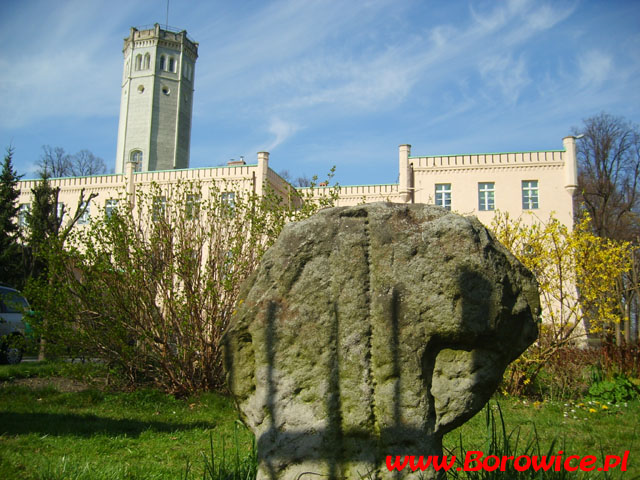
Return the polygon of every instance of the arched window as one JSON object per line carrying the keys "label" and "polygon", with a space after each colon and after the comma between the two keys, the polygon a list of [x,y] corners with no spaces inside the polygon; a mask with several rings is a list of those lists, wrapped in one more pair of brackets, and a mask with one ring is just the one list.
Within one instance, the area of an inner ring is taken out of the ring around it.
{"label": "arched window", "polygon": [[142,171],[143,153],[139,150],[135,150],[131,152],[130,157],[131,162],[135,163],[134,167],[134,171]]}
{"label": "arched window", "polygon": [[139,53],[136,57],[135,69],[137,70],[141,70],[142,68],[142,55],[140,54]]}
{"label": "arched window", "polygon": [[150,57],[149,53],[146,53],[144,57],[144,69],[149,69],[150,67]]}
{"label": "arched window", "polygon": [[176,71],[175,66],[176,68],[176,63],[174,58],[170,56],[169,61],[169,66],[168,70],[171,72],[175,72]]}
{"label": "arched window", "polygon": [[165,70],[166,58],[164,55],[161,55],[160,59],[159,68],[161,70]]}

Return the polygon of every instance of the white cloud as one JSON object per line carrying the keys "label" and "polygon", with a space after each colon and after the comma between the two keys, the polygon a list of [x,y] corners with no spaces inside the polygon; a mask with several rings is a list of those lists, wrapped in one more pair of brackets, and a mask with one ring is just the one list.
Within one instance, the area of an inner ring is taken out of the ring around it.
{"label": "white cloud", "polygon": [[611,56],[599,50],[590,50],[579,55],[578,62],[579,67],[578,78],[578,84],[584,88],[588,87],[595,88],[602,86],[612,73],[613,69],[613,60]]}
{"label": "white cloud", "polygon": [[527,68],[525,60],[521,57],[516,60],[506,57],[494,55],[485,59],[478,68],[487,85],[492,88],[497,88],[500,92],[503,98],[507,100],[510,104],[515,104],[518,100],[522,91],[531,81]]}
{"label": "white cloud", "polygon": [[268,131],[275,137],[272,141],[264,150],[269,152],[273,151],[276,147],[284,142],[296,133],[300,127],[294,123],[285,121],[279,118],[272,118],[268,127]]}

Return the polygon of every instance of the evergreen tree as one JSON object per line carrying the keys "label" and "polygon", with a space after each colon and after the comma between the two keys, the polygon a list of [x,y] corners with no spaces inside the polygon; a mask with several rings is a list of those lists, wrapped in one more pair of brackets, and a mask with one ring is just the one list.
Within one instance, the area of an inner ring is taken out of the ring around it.
{"label": "evergreen tree", "polygon": [[57,202],[59,189],[52,188],[46,173],[36,187],[32,189],[33,198],[32,203],[31,210],[27,217],[29,229],[28,242],[30,253],[29,269],[28,273],[30,277],[37,277],[43,272],[46,266],[44,259],[44,253],[49,241],[57,235],[59,228],[59,222],[57,216]]}
{"label": "evergreen tree", "polygon": [[8,146],[4,160],[0,180],[0,281],[13,286],[21,286],[23,277],[20,246],[18,242],[20,231],[17,219],[19,208],[17,204],[19,193],[17,185],[20,178],[13,167],[12,163],[13,149]]}

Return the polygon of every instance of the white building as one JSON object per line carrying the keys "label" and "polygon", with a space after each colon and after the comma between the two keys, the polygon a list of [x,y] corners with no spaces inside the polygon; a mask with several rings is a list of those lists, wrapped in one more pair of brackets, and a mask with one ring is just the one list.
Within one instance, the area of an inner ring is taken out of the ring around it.
{"label": "white building", "polygon": [[[198,180],[205,191],[212,182],[234,182],[234,188],[262,194],[267,185],[285,198],[295,198],[294,188],[269,167],[269,153],[259,152],[255,165],[237,161],[223,167],[188,169],[195,66],[199,45],[188,37],[186,31],[173,31],[156,25],[151,28],[131,29],[130,34],[124,41],[124,66],[115,174],[94,176],[51,179],[51,186],[60,188],[59,201],[67,211],[75,211],[81,190],[85,189],[85,198],[92,193],[98,194],[91,202],[85,222],[103,208],[112,207],[125,190],[132,199],[136,190],[148,191],[153,182],[163,187],[179,180]],[[553,212],[560,221],[570,226],[573,220],[573,196],[577,183],[575,138],[565,137],[562,150],[505,153],[435,156],[411,155],[411,145],[400,145],[398,158],[399,183],[380,185],[343,186],[339,190],[338,205],[352,205],[364,202],[385,201],[404,203],[434,203],[461,213],[475,215],[486,224],[491,223],[495,209],[517,217],[526,212],[534,212],[543,221]],[[32,199],[31,190],[38,181],[27,180],[19,182],[21,211],[28,209]],[[325,195],[329,187],[314,189],[314,195]],[[396,178],[397,174],[390,161],[389,178]]]}
{"label": "white building", "polygon": [[129,37],[124,39],[124,62],[115,172],[122,173],[126,170],[125,165],[130,160],[135,161],[140,171],[148,171],[189,168],[189,159],[195,66],[199,44],[189,39],[186,31],[176,32],[162,28],[156,23],[153,28],[141,29],[131,28]]}

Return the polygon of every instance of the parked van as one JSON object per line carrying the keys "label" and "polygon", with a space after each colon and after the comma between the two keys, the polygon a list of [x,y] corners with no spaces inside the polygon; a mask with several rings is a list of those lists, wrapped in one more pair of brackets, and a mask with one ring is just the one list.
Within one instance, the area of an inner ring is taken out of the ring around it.
{"label": "parked van", "polygon": [[0,363],[18,364],[21,361],[25,346],[25,324],[23,320],[23,314],[30,311],[30,306],[25,297],[18,291],[12,288],[0,286]]}

